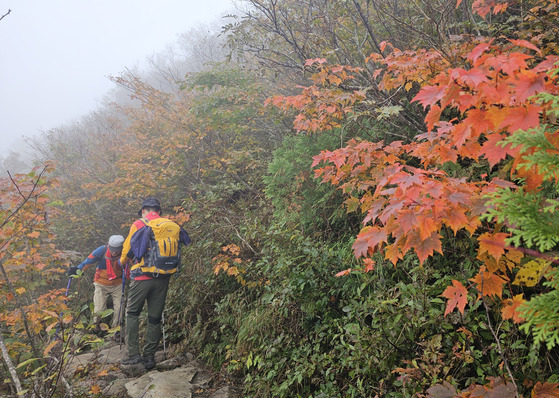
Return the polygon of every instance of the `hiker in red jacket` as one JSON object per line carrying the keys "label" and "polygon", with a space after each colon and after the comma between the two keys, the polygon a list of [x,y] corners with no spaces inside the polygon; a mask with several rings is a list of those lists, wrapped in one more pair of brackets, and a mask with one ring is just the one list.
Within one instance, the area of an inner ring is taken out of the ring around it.
{"label": "hiker in red jacket", "polygon": [[[92,252],[83,262],[76,266],[71,266],[68,271],[69,276],[75,275],[78,270],[86,271],[92,264],[97,264],[94,279],[94,316],[93,320],[96,325],[96,331],[99,331],[99,324],[100,319],[98,314],[106,310],[109,297],[112,299],[114,314],[113,312],[112,327],[115,328],[120,324],[118,316],[122,295],[121,289],[122,281],[122,268],[120,264],[120,258],[124,241],[124,237],[120,235],[112,235],[109,239],[108,244],[99,247]],[[120,337],[115,334],[116,338]]]}

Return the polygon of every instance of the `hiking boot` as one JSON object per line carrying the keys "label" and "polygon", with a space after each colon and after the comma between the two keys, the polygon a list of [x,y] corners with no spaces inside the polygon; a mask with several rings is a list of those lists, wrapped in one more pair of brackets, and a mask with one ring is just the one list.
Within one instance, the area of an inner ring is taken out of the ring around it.
{"label": "hiking boot", "polygon": [[155,362],[154,355],[147,355],[142,358],[143,363],[146,370],[150,370],[154,368],[155,366]]}
{"label": "hiking boot", "polygon": [[126,365],[124,366],[139,364],[142,362],[142,359],[140,355],[138,354],[134,354],[136,355],[129,356],[128,358],[121,361],[121,365]]}

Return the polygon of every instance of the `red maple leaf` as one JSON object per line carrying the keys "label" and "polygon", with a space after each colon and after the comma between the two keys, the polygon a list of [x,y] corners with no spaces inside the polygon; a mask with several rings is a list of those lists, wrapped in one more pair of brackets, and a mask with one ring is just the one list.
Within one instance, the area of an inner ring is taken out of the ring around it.
{"label": "red maple leaf", "polygon": [[424,86],[419,92],[413,99],[412,102],[416,101],[420,102],[425,109],[428,106],[432,106],[443,98],[447,86]]}
{"label": "red maple leaf", "polygon": [[486,111],[478,109],[473,109],[468,111],[466,119],[462,122],[465,124],[471,126],[473,136],[476,137],[480,134],[485,132],[494,128],[491,118],[487,117]]}
{"label": "red maple leaf", "polygon": [[537,74],[531,71],[525,71],[518,79],[518,83],[516,84],[516,88],[515,92],[518,102],[524,102],[531,96],[535,94],[544,90],[545,78],[544,74]]}
{"label": "red maple leaf", "polygon": [[452,137],[454,140],[453,144],[460,148],[466,141],[472,138],[472,126],[466,123],[462,123],[455,126],[452,132]]}
{"label": "red maple leaf", "polygon": [[417,228],[418,222],[416,212],[412,210],[408,210],[406,211],[402,211],[398,217],[398,221],[399,225],[403,228],[404,233],[407,233],[412,230],[416,228]]}
{"label": "red maple leaf", "polygon": [[441,237],[438,233],[433,233],[431,236],[425,239],[421,239],[421,240],[413,246],[416,252],[421,264],[426,260],[426,258],[433,255],[434,251],[436,251],[442,254],[442,250]]}
{"label": "red maple leaf", "polygon": [[427,126],[428,131],[432,131],[435,125],[439,122],[443,109],[438,105],[435,104],[431,106],[431,108],[425,118],[425,122]]}
{"label": "red maple leaf", "polygon": [[487,74],[482,70],[477,68],[473,68],[469,70],[466,70],[459,68],[452,70],[450,76],[457,79],[458,81],[463,83],[470,87],[474,88],[478,86],[481,82],[488,82]]}
{"label": "red maple leaf", "polygon": [[472,61],[473,61],[475,65],[478,58],[491,47],[491,43],[481,43],[476,46],[470,53],[467,58]]}
{"label": "red maple leaf", "polygon": [[508,110],[508,114],[506,119],[502,123],[502,127],[509,127],[509,131],[513,132],[520,129],[525,131],[531,128],[537,127],[539,124],[539,113],[542,109],[538,106],[532,105],[528,105],[526,106],[510,107]]}
{"label": "red maple leaf", "polygon": [[369,249],[374,249],[383,242],[385,242],[387,239],[386,231],[376,226],[367,226],[358,234],[352,248],[356,257],[367,256]]}
{"label": "red maple leaf", "polygon": [[510,42],[517,46],[526,48],[531,49],[535,51],[540,54],[541,54],[541,50],[539,48],[528,41],[527,40],[515,39],[509,39]]}
{"label": "red maple leaf", "polygon": [[462,284],[462,283],[456,280],[452,280],[453,286],[448,286],[445,290],[441,295],[449,300],[446,307],[444,315],[445,317],[456,308],[458,308],[459,312],[463,314],[466,305],[468,300],[467,295],[467,290]]}
{"label": "red maple leaf", "polygon": [[493,134],[487,135],[487,141],[483,143],[483,145],[480,151],[488,161],[491,167],[493,166],[505,158],[507,154],[507,150],[501,145],[497,144],[505,138],[499,133],[495,133]]}
{"label": "red maple leaf", "polygon": [[509,54],[500,54],[496,56],[488,58],[486,62],[487,65],[492,67],[496,70],[505,73],[510,76],[514,74],[514,72],[518,70],[527,68],[526,60],[533,57],[529,55],[520,53],[513,53]]}

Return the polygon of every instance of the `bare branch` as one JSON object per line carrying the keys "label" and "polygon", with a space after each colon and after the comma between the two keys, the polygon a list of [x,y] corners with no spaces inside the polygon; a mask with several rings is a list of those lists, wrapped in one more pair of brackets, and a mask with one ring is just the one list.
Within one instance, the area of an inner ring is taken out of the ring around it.
{"label": "bare branch", "polygon": [[8,351],[1,333],[0,334],[0,347],[2,352],[2,356],[5,363],[9,370],[10,375],[15,386],[18,396],[23,396],[24,393],[21,384],[21,382],[18,377],[17,372],[10,358]]}
{"label": "bare branch", "polygon": [[8,9],[8,10],[5,14],[0,17],[0,21],[5,17],[11,13],[11,9]]}

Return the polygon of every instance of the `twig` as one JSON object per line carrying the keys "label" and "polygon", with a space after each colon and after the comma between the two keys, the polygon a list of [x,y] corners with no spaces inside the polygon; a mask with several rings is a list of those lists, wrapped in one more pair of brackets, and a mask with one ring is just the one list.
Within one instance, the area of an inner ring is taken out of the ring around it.
{"label": "twig", "polygon": [[242,240],[254,254],[258,254],[257,253],[247,241],[242,237],[237,229],[230,220],[226,217],[223,218],[231,225],[231,226],[235,231],[236,234],[238,238]]}
{"label": "twig", "polygon": [[[502,359],[508,373],[510,380],[513,385],[515,389],[515,398],[519,398],[518,389],[508,363],[501,346],[500,341],[498,337],[493,328],[491,321],[489,308],[482,294],[481,298],[486,312],[487,320],[487,324],[493,337],[496,342],[499,353]],[[483,273],[482,275],[482,291],[483,289]]]}
{"label": "twig", "polygon": [[5,17],[11,13],[11,9],[8,9],[7,13],[6,13],[0,17],[0,21],[1,20]]}
{"label": "twig", "polygon": [[23,202],[4,220],[0,226],[1,229],[12,217],[16,215],[19,211],[27,202],[32,196],[37,187],[42,176],[46,169],[46,165],[41,172],[39,174],[36,180],[33,184],[33,187],[29,193],[26,197],[22,194],[16,182],[10,177],[11,180],[22,197],[23,198]]}

